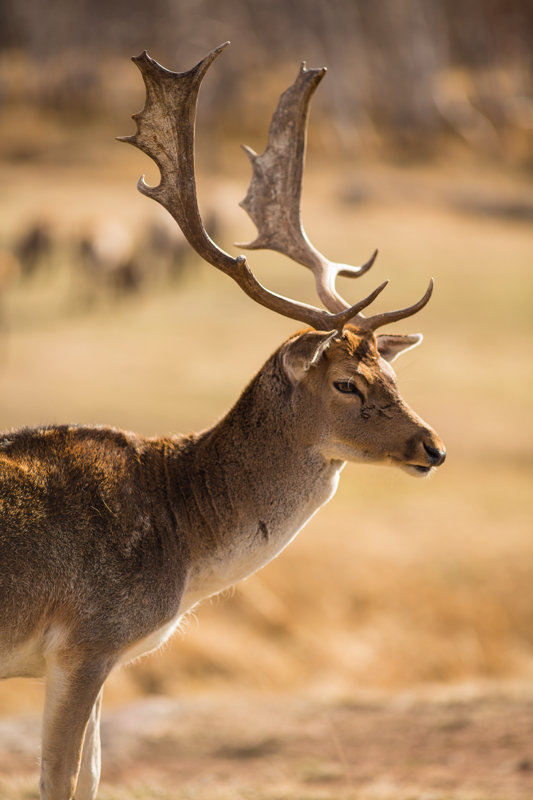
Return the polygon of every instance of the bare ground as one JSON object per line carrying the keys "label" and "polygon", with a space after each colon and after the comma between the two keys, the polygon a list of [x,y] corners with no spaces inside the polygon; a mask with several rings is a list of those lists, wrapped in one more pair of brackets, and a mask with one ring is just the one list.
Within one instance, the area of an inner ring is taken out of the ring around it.
{"label": "bare ground", "polygon": [[[231,797],[253,800],[333,800],[339,798],[350,800],[520,800],[533,797],[533,697],[511,696],[491,692],[482,696],[449,696],[442,698],[402,694],[375,700],[367,698],[334,700],[317,697],[271,696],[257,695],[235,698],[228,694],[180,700],[158,697],[144,699],[104,714],[102,730],[103,750],[102,800],[145,798],[220,800]],[[1,719],[0,727],[0,798],[12,800],[29,800],[37,795],[38,716],[31,715]]]}

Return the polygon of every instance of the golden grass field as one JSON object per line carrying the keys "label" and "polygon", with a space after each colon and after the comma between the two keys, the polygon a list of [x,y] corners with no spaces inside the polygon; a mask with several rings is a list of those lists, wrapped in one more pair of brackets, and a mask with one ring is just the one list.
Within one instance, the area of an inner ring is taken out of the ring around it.
{"label": "golden grass field", "polygon": [[[388,276],[392,281],[375,310],[407,305],[422,294],[431,274],[437,283],[432,303],[400,332],[424,331],[425,343],[398,361],[399,384],[405,399],[436,428],[448,447],[448,461],[431,480],[416,480],[389,468],[347,465],[336,497],[277,560],[222,599],[204,603],[165,650],[111,676],[105,698],[111,732],[124,708],[139,702],[143,731],[151,712],[143,703],[163,697],[198,712],[209,733],[213,756],[193,718],[171,723],[122,762],[113,751],[115,736],[104,737],[103,798],[231,798],[331,800],[338,798],[505,800],[531,796],[531,689],[533,678],[532,374],[533,226],[504,212],[516,202],[531,202],[531,176],[459,159],[430,168],[328,163],[314,154],[304,186],[304,221],[311,240],[331,258],[359,264],[378,246],[381,253],[371,273],[341,288],[348,299],[358,299]],[[147,433],[186,432],[208,426],[228,409],[248,380],[296,325],[252,304],[228,278],[197,262],[183,282],[170,286],[155,282],[140,296],[115,304],[102,302],[88,310],[79,306],[69,258],[69,239],[90,220],[107,215],[136,231],[144,220],[166,213],[134,190],[141,171],[155,179],[145,157],[118,144],[96,144],[86,134],[64,144],[66,162],[4,163],[0,215],[0,246],[6,248],[30,218],[48,217],[62,245],[52,268],[25,284],[15,281],[4,291],[0,372],[1,428],[57,422],[108,424]],[[221,246],[253,238],[253,227],[237,204],[246,191],[248,172],[244,159],[229,163],[224,175],[200,174],[201,205],[219,210]],[[11,680],[0,686],[0,720],[17,732],[28,718],[34,743],[43,689],[37,681]],[[282,293],[315,302],[309,273],[276,255],[255,252],[250,260],[264,284]],[[7,759],[0,797],[36,798],[36,760],[21,746],[19,761]],[[499,740],[511,735],[509,751],[518,765],[492,779],[500,752],[489,747],[487,729]],[[434,751],[419,755],[433,729],[448,731]],[[405,751],[397,748],[412,730],[419,731]],[[457,764],[468,750],[473,770]],[[258,751],[245,750],[248,731]],[[341,715],[355,709],[350,723]]]}

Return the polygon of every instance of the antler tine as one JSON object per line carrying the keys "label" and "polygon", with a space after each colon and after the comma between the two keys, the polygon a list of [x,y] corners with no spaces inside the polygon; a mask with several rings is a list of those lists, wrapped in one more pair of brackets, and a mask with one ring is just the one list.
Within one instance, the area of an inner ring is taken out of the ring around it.
{"label": "antler tine", "polygon": [[310,101],[327,69],[307,69],[304,61],[293,84],[281,95],[270,125],[267,148],[261,156],[247,146],[243,147],[251,162],[253,173],[247,195],[239,205],[247,212],[258,229],[258,236],[252,243],[236,245],[250,249],[269,249],[274,250],[309,268],[314,273],[318,296],[330,311],[337,312],[348,307],[348,303],[335,291],[336,276],[359,277],[371,268],[377,255],[377,249],[366,263],[360,266],[351,266],[330,261],[311,244],[303,228],[300,217],[300,206],[303,166],[305,155],[307,119]]}
{"label": "antler tine", "polygon": [[153,187],[148,185],[142,175],[138,183],[138,190],[160,203],[174,218],[192,247],[209,263],[233,278],[250,297],[262,305],[283,315],[324,331],[340,330],[360,309],[361,303],[348,309],[347,304],[331,309],[337,313],[332,313],[288,299],[269,291],[259,283],[250,270],[244,256],[232,257],[213,242],[204,229],[197,203],[194,167],[194,137],[197,97],[202,80],[210,65],[229,42],[227,42],[211,52],[191,70],[181,73],[170,72],[144,52],[133,60],[141,71],[146,89],[146,100],[144,109],[133,117],[137,124],[137,133],[118,139],[139,148],[155,161],[160,171],[160,185]]}
{"label": "antler tine", "polygon": [[431,278],[427,289],[423,297],[416,303],[411,306],[398,310],[377,314],[364,319],[364,327],[374,330],[387,324],[395,322],[413,315],[424,307],[428,302],[432,294],[434,285],[433,277]]}

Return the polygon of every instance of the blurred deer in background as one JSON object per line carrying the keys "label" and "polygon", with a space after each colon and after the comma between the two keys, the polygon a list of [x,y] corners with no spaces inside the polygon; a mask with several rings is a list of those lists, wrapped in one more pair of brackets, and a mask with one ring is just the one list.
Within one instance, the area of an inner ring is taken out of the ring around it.
{"label": "blurred deer in background", "polygon": [[82,283],[82,300],[85,305],[92,305],[103,296],[109,295],[116,300],[138,292],[143,279],[141,267],[135,255],[133,238],[127,229],[116,220],[100,219],[83,233],[76,246],[81,277],[84,279]]}
{"label": "blurred deer in background", "polygon": [[203,599],[245,578],[275,557],[334,493],[345,461],[394,464],[414,475],[427,475],[445,460],[445,449],[437,434],[406,405],[399,394],[390,361],[421,342],[421,335],[375,335],[383,325],[412,316],[428,302],[433,284],[416,304],[401,310],[367,316],[362,313],[385,287],[385,283],[351,308],[334,289],[337,274],[358,277],[371,267],[375,255],[361,267],[330,262],[310,244],[300,224],[299,208],[308,103],[325,70],[301,69],[293,85],[282,95],[271,123],[268,146],[263,156],[247,151],[253,166],[253,178],[243,205],[259,228],[258,238],[247,247],[276,249],[312,270],[325,311],[272,293],[256,280],[244,256],[232,257],[218,247],[205,232],[197,206],[193,157],[196,102],[201,80],[224,44],[188,72],[170,73],[145,53],[134,59],[146,83],[147,99],[143,112],[135,116],[138,132],[123,139],[140,148],[154,160],[162,173],[159,187],[149,187],[141,177],[138,189],[166,207],[192,246],[205,260],[234,279],[253,300],[308,327],[282,344],[253,378],[229,413],[212,428],[191,436],[147,438],[105,427],[56,426],[5,433],[0,441],[0,675],[46,676],[41,768],[42,800],[89,800],[96,796],[100,770],[99,719],[103,684],[112,669],[160,646],[175,630],[182,615]]}
{"label": "blurred deer in background", "polygon": [[39,220],[32,223],[21,235],[15,245],[14,251],[20,263],[21,275],[24,279],[33,277],[40,269],[51,264],[54,245],[52,230],[50,224],[43,220]]}
{"label": "blurred deer in background", "polygon": [[0,363],[6,354],[7,335],[9,331],[8,317],[4,301],[6,293],[9,289],[20,277],[21,267],[18,258],[9,250],[0,247]]}
{"label": "blurred deer in background", "polygon": [[[187,268],[191,265],[191,249],[185,238],[176,236],[175,226],[172,230],[170,225],[166,224],[161,220],[154,220],[147,228],[140,246],[140,251],[148,261],[150,265],[150,272],[156,277],[160,277],[171,283],[175,283],[181,280],[187,272]],[[168,221],[172,224],[172,219]]]}

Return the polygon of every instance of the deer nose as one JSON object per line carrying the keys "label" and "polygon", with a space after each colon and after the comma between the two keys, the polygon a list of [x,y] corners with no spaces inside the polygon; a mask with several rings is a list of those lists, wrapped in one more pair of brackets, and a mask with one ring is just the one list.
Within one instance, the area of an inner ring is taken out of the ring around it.
{"label": "deer nose", "polygon": [[427,444],[428,443],[423,443],[423,446],[432,466],[439,466],[445,461],[446,455],[446,450],[442,448],[442,450]]}

